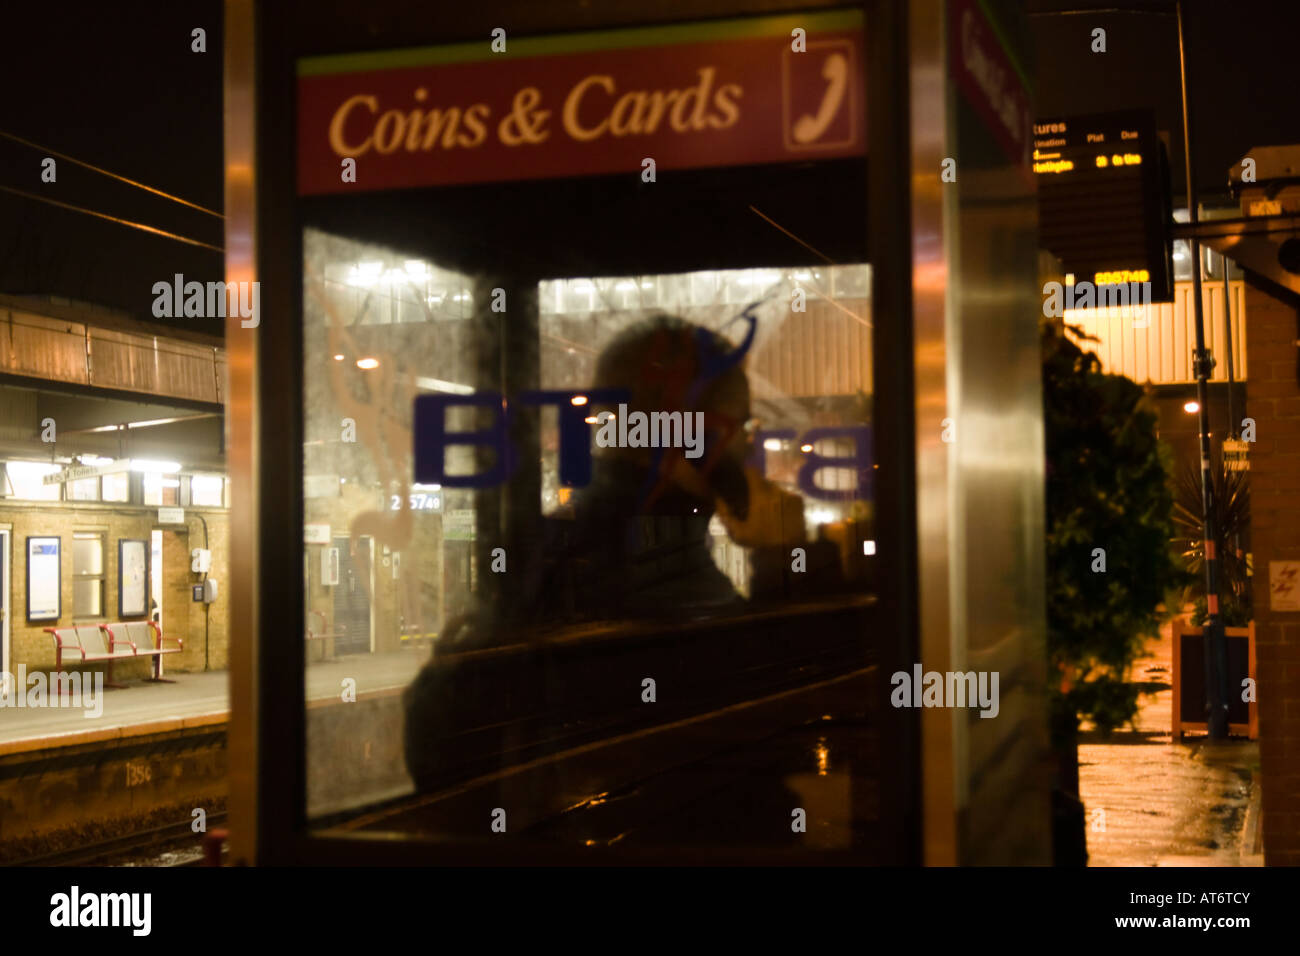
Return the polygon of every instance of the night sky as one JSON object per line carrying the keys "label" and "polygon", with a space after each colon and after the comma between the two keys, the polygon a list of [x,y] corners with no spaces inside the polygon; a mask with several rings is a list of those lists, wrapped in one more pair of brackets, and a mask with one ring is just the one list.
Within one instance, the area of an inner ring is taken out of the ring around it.
{"label": "night sky", "polygon": [[[0,129],[220,212],[223,200],[221,3],[215,1],[133,2],[118,4],[33,3],[6,7],[0,73],[6,93],[0,111]],[[113,306],[152,321],[153,283],[179,272],[203,282],[223,276],[223,255],[0,191],[0,292],[46,293]],[[42,152],[0,139],[0,184],[150,225],[219,246],[223,245],[223,221],[59,160],[55,185],[40,182]],[[191,31],[197,26],[207,30],[207,53],[191,53]],[[206,320],[162,320],[201,329]],[[219,321],[205,323],[210,331],[220,332]]]}
{"label": "night sky", "polygon": [[[0,129],[210,207],[222,209],[221,4],[215,0],[187,0],[183,3],[139,1],[118,5],[48,2],[7,8],[0,72],[6,93],[0,111]],[[1295,0],[1189,0],[1188,37],[1197,174],[1204,197],[1225,191],[1227,171],[1251,146],[1300,142],[1300,111],[1295,73],[1300,32],[1300,3]],[[116,307],[150,320],[153,283],[179,272],[202,282],[222,276],[222,255],[0,192],[0,292],[50,293]],[[1032,16],[1029,23],[1038,80],[1038,115],[1049,116],[1149,107],[1156,109],[1158,129],[1169,131],[1176,206],[1183,205],[1181,133],[1175,20],[1168,16],[1106,13],[1075,16]],[[60,161],[56,185],[40,182],[41,152],[0,139],[0,184],[148,224],[217,245],[222,245],[222,221]],[[1031,0],[1034,12],[1078,8],[1083,2]],[[1091,30],[1099,25],[1107,30],[1108,53],[1091,53]],[[191,30],[207,29],[207,53],[191,53]],[[164,320],[220,333],[220,320]],[[1125,8],[1172,10],[1172,3],[1114,3]]]}
{"label": "night sky", "polygon": [[[1300,100],[1297,96],[1297,65],[1300,61],[1300,0],[1185,0],[1185,34],[1198,192],[1204,202],[1214,193],[1226,198],[1228,168],[1255,146],[1300,143]],[[1031,15],[1030,27],[1037,67],[1038,115],[1043,117],[1150,108],[1156,111],[1157,130],[1168,133],[1175,208],[1186,206],[1176,18],[1143,12],[1071,15]],[[1028,8],[1036,13],[1096,6],[1078,0],[1031,0]],[[1173,11],[1173,2],[1107,3],[1108,8]],[[1107,53],[1091,53],[1091,33],[1096,26],[1106,30]]]}

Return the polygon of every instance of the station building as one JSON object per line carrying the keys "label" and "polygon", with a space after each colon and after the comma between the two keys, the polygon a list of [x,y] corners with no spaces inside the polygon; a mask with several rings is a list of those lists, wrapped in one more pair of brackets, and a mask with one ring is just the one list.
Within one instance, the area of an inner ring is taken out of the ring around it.
{"label": "station building", "polygon": [[[45,629],[126,621],[155,621],[167,637],[179,639],[184,651],[165,656],[166,671],[190,672],[227,666],[229,629],[224,601],[194,601],[193,586],[227,579],[229,492],[223,451],[225,358],[220,340],[189,332],[151,327],[128,316],[77,302],[45,297],[1,296],[2,343],[0,357],[0,565],[4,572],[3,670],[54,671],[56,643]],[[114,660],[116,678],[147,677],[149,660]],[[206,574],[192,571],[195,548],[212,556]],[[64,654],[64,667],[80,668],[77,654]]]}

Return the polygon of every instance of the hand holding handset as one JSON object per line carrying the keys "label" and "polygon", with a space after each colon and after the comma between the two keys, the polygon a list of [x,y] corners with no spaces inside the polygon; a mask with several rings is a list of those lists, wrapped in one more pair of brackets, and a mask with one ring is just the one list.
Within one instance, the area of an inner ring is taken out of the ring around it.
{"label": "hand holding handset", "polygon": [[745,547],[793,547],[806,543],[803,500],[799,495],[788,492],[763,477],[753,467],[746,467],[744,471],[748,486],[748,511],[743,519],[736,516],[721,497],[717,501],[717,514],[733,541]]}

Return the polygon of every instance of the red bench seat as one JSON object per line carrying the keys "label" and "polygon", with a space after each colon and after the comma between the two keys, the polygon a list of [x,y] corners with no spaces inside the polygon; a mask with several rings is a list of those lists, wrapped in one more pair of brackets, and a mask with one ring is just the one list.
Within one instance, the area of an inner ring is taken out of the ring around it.
{"label": "red bench seat", "polygon": [[[124,686],[112,682],[112,667],[115,660],[147,656],[153,658],[153,681],[161,681],[161,655],[182,651],[183,645],[179,639],[164,637],[157,625],[152,622],[121,622],[112,624],[81,625],[59,628],[43,628],[54,639],[56,652],[56,673],[63,673],[62,660],[65,652],[76,656],[81,663],[107,661],[106,686],[119,687]],[[177,646],[168,648],[163,644],[169,639]]]}
{"label": "red bench seat", "polygon": [[[153,622],[121,622],[101,626],[107,635],[112,646],[126,645],[130,647],[134,656],[149,656],[153,658],[153,682],[167,682],[161,676],[161,659],[163,655],[182,652],[184,643],[178,638],[170,638],[162,635],[159,626]],[[166,647],[164,641],[172,641],[176,646]]]}

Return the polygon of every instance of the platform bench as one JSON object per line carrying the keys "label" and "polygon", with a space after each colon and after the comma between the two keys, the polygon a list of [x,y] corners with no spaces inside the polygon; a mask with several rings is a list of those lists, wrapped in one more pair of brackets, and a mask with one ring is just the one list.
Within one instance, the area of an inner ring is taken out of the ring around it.
{"label": "platform bench", "polygon": [[83,663],[107,661],[106,687],[123,687],[112,681],[112,667],[115,660],[135,657],[134,649],[124,642],[119,646],[109,633],[103,630],[100,625],[80,625],[63,628],[43,628],[45,632],[51,634],[56,647],[56,675],[63,672],[62,661],[65,651],[75,656]]}
{"label": "platform bench", "polygon": [[[150,681],[174,683],[161,677],[161,659],[163,655],[182,652],[184,643],[178,638],[165,637],[155,622],[122,622],[112,624],[100,625],[107,636],[110,646],[128,645],[136,657],[148,656],[153,658],[153,676]],[[164,641],[172,641],[176,646],[166,647]]]}
{"label": "platform bench", "polygon": [[[338,636],[329,631],[328,619],[324,613],[314,609],[308,613],[308,624],[305,634],[305,641],[320,641],[321,653],[320,662],[325,662],[326,656],[327,640]],[[312,617],[318,617],[321,622],[319,630],[313,630],[311,626]]]}
{"label": "platform bench", "polygon": [[[56,651],[56,674],[62,673],[64,652],[75,655],[81,663],[107,662],[105,686],[124,687],[112,681],[113,663],[118,660],[149,656],[153,658],[153,681],[166,682],[161,676],[161,655],[182,651],[184,644],[177,638],[165,638],[154,622],[123,622],[111,624],[80,625],[61,628],[43,628],[54,639]],[[170,648],[163,646],[166,640],[172,641],[178,646]]]}

